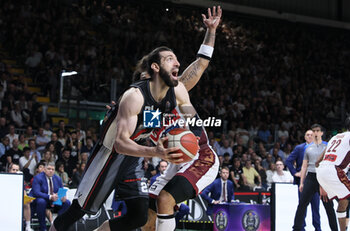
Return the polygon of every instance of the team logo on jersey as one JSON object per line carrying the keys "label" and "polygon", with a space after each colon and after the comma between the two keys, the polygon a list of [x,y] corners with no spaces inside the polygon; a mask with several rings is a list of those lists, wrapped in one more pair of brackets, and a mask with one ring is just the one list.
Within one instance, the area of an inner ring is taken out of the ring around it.
{"label": "team logo on jersey", "polygon": [[159,111],[159,109],[155,110],[145,110],[143,113],[143,126],[146,128],[157,128],[161,127],[161,116],[162,112]]}
{"label": "team logo on jersey", "polygon": [[217,229],[217,230],[222,231],[223,231],[227,228],[228,222],[228,218],[226,212],[222,210],[221,210],[217,212],[215,216],[215,225]]}
{"label": "team logo on jersey", "polygon": [[259,228],[260,222],[260,218],[256,211],[252,210],[249,210],[245,212],[242,219],[242,224],[245,231],[255,231]]}

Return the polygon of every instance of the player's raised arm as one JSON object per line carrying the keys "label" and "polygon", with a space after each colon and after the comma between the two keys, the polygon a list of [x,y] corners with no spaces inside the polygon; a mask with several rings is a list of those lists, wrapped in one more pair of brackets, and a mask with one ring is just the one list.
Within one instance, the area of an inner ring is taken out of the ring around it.
{"label": "player's raised arm", "polygon": [[212,9],[208,8],[208,15],[202,14],[203,22],[207,28],[204,40],[197,54],[197,59],[185,69],[179,80],[183,83],[188,91],[192,89],[197,83],[205,70],[208,66],[214,49],[216,30],[220,22],[222,14],[222,10],[220,6],[216,7],[214,6]]}
{"label": "player's raised arm", "polygon": [[175,147],[173,148],[164,148],[163,144],[165,140],[161,139],[158,143],[156,147],[151,147],[140,145],[131,139],[130,138],[134,131],[137,125],[138,115],[142,108],[143,104],[143,99],[142,95],[138,89],[132,88],[125,92],[119,104],[118,112],[116,120],[117,126],[116,139],[114,147],[117,152],[121,154],[139,157],[152,157],[156,156],[169,161],[176,163],[180,163],[183,159],[177,159],[183,155],[177,153],[173,154],[169,154],[175,152],[180,148]]}

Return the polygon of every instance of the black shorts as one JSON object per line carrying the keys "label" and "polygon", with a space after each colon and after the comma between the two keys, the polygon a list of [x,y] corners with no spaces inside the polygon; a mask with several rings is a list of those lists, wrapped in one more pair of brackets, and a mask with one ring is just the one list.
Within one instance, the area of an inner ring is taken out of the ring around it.
{"label": "black shorts", "polygon": [[195,198],[196,196],[196,192],[191,183],[183,176],[179,175],[175,175],[164,187],[163,189],[172,195],[176,202],[177,203],[179,203],[189,199]]}
{"label": "black shorts", "polygon": [[147,180],[144,176],[144,171],[142,168],[142,164],[143,158],[129,156],[125,156],[125,158],[121,166],[118,174],[117,179],[115,190],[115,195],[117,200],[124,200],[133,198],[138,197],[148,197],[148,189]]}

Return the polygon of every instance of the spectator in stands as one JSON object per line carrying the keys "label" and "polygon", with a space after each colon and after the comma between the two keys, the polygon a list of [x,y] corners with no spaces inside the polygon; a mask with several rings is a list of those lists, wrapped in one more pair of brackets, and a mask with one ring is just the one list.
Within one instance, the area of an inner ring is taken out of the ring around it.
{"label": "spectator in stands", "polygon": [[41,123],[41,112],[40,114],[39,110],[42,105],[37,101],[37,94],[35,93],[33,93],[29,102],[28,100],[28,109],[30,104],[32,105],[31,108],[31,113],[32,123],[31,123],[34,127],[38,127]]}
{"label": "spectator in stands", "polygon": [[1,139],[8,134],[8,127],[6,123],[6,118],[2,117],[0,117],[0,139]]}
{"label": "spectator in stands", "polygon": [[16,103],[15,96],[17,95],[17,91],[16,86],[12,83],[10,83],[9,86],[9,88],[5,95],[5,103],[8,108],[7,107],[8,111],[7,112],[10,117],[10,118],[5,117],[7,118],[5,119],[10,119],[11,123],[12,121],[13,123],[11,115],[11,111],[15,109],[15,101]]}
{"label": "spectator in stands", "polygon": [[267,184],[267,179],[266,170],[261,166],[261,162],[260,159],[256,159],[254,162],[254,167],[256,171],[257,171],[261,178],[261,184],[263,188],[264,189],[266,190],[268,185]]}
{"label": "spectator in stands", "polygon": [[257,148],[257,145],[254,140],[255,139],[250,138],[252,139],[249,139],[247,146],[248,150],[250,148],[254,150],[258,149]]}
{"label": "spectator in stands", "polygon": [[267,154],[265,159],[263,159],[262,164],[262,166],[266,169],[268,169],[270,164],[272,163],[276,163],[273,161],[273,157],[272,154]]}
{"label": "spectator in stands", "polygon": [[92,153],[93,149],[94,146],[93,141],[91,137],[87,137],[86,140],[86,145],[83,145],[80,152],[82,153],[84,152],[88,152],[90,154]]}
{"label": "spectator in stands", "polygon": [[233,152],[234,152],[232,159],[233,158],[240,158],[244,155],[242,154],[247,154],[249,153],[245,152],[244,151],[245,148],[241,145],[235,145],[234,148],[235,148]]}
{"label": "spectator in stands", "polygon": [[214,135],[214,132],[213,131],[209,131],[208,133],[208,137],[210,141],[210,144],[217,153],[219,152],[220,148],[219,142],[216,139]]}
{"label": "spectator in stands", "polygon": [[269,143],[269,142],[272,137],[270,130],[268,129],[266,124],[264,122],[260,127],[258,131],[258,134],[257,134],[260,140],[264,142],[265,144]]}
{"label": "spectator in stands", "polygon": [[88,130],[87,129],[86,135],[87,137],[91,137],[94,143],[98,142],[98,137],[96,133],[95,129],[91,128]]}
{"label": "spectator in stands", "polygon": [[274,174],[276,170],[276,166],[275,163],[271,162],[271,164],[270,162],[268,168],[266,172],[267,177],[266,180],[267,178],[267,183],[270,188],[273,182],[272,177]]}
{"label": "spectator in stands", "polygon": [[247,145],[249,138],[249,133],[247,129],[245,127],[244,120],[243,122],[242,120],[238,122],[238,124],[236,132],[242,140],[242,143],[240,143],[244,146],[248,146]]}
{"label": "spectator in stands", "polygon": [[28,125],[30,126],[27,126],[24,136],[26,141],[29,143],[30,138],[31,139],[35,139],[35,135],[33,134],[33,130],[32,126]]}
{"label": "spectator in stands", "polygon": [[263,158],[264,155],[265,157],[267,152],[263,142],[261,140],[258,144],[258,149],[257,153]]}
{"label": "spectator in stands", "polygon": [[245,143],[244,145],[244,141],[242,137],[238,135],[236,135],[236,142],[233,146],[232,149],[235,154],[236,149],[240,147],[242,148],[241,154],[242,153],[243,153],[247,152],[247,148]]}
{"label": "spectator in stands", "polygon": [[285,151],[286,148],[288,144],[288,137],[284,136],[280,137],[278,141],[279,141],[280,147],[281,150],[284,151]]}
{"label": "spectator in stands", "polygon": [[48,148],[44,149],[50,151],[51,154],[54,162],[58,160],[58,158],[59,158],[57,153],[56,151],[53,143],[50,143],[49,145],[49,143],[45,146]]}
{"label": "spectator in stands", "polygon": [[36,166],[38,162],[37,159],[38,159],[35,152],[33,155],[30,155],[30,148],[26,147],[23,150],[23,155],[19,160],[19,164],[22,171],[24,175],[24,179],[26,182],[30,182],[30,181],[34,175]]}
{"label": "spectator in stands", "polygon": [[232,159],[230,157],[229,153],[224,153],[223,158],[223,162],[222,160],[221,167],[227,166],[225,167],[228,167],[229,169],[231,168],[233,164],[232,163]]}
{"label": "spectator in stands", "polygon": [[36,145],[35,139],[31,139],[27,141],[29,142],[28,143],[30,150],[30,155],[33,156],[31,155],[35,154],[37,158],[37,162],[40,162],[41,158],[41,153],[37,150]]}
{"label": "spectator in stands", "polygon": [[88,152],[84,152],[80,154],[79,164],[84,163],[86,164],[88,160],[88,158],[90,154]]}
{"label": "spectator in stands", "polygon": [[24,134],[20,134],[19,137],[19,143],[18,147],[22,152],[24,147],[29,147],[29,146],[26,140],[25,141],[25,137]]}
{"label": "spectator in stands", "polygon": [[9,134],[5,135],[9,138],[9,143],[10,147],[12,147],[12,143],[14,139],[18,139],[19,137],[17,133],[15,131],[15,126],[13,125],[9,125]]}
{"label": "spectator in stands", "polygon": [[250,121],[248,130],[250,139],[251,140],[254,142],[254,140],[257,136],[258,132],[258,128],[259,128],[258,124],[256,120],[252,121]]}
{"label": "spectator in stands", "polygon": [[58,137],[56,132],[53,132],[51,135],[51,140],[46,146],[46,148],[50,150],[52,153],[51,147],[50,149],[50,145],[54,145],[54,150],[56,151],[52,152],[58,155],[56,156],[59,158],[61,158],[61,154],[63,147],[62,143],[58,140]]}
{"label": "spectator in stands", "polygon": [[84,144],[87,144],[86,141],[87,143],[86,138],[87,140],[86,133],[83,129],[82,131],[81,125],[81,122],[79,121],[76,122],[76,127],[75,127],[77,132],[79,141],[80,141]]}
{"label": "spectator in stands", "polygon": [[25,95],[22,93],[19,97],[18,101],[17,101],[19,105],[21,110],[25,109],[29,108],[28,107]]}
{"label": "spectator in stands", "polygon": [[[213,149],[217,154],[218,150],[217,152],[218,149],[216,148],[219,147],[220,148],[219,144],[218,143],[215,138],[210,138],[209,143]],[[215,147],[216,145],[217,147]]]}
{"label": "spectator in stands", "polygon": [[5,155],[8,150],[10,149],[9,143],[9,139],[6,135],[5,137],[3,137],[1,142],[0,145],[0,162],[2,166],[2,168],[0,165],[0,171],[4,166],[5,168],[4,164],[6,163],[6,155]]}
{"label": "spectator in stands", "polygon": [[144,177],[148,179],[148,180],[152,179],[150,178],[156,174],[156,171],[153,166],[150,162],[149,158],[144,158],[143,163],[143,168],[142,168],[145,172],[145,173]]}
{"label": "spectator in stands", "polygon": [[57,139],[61,144],[64,148],[66,144],[66,136],[64,132],[64,130],[60,129],[57,131],[58,138],[57,136]]}
{"label": "spectator in stands", "polygon": [[38,68],[41,61],[43,56],[42,56],[41,52],[38,51],[38,47],[36,45],[32,51],[31,51],[29,56],[26,58],[25,65],[29,68],[29,72],[31,72],[34,76],[35,71],[37,71],[37,66]]}
{"label": "spectator in stands", "polygon": [[22,112],[20,106],[18,102],[16,102],[13,110],[11,110],[11,119],[16,125],[16,127],[21,128],[25,125],[24,122],[22,115]]}
{"label": "spectator in stands", "polygon": [[282,124],[280,127],[279,131],[278,129],[278,132],[277,136],[278,134],[278,139],[282,139],[280,138],[284,137],[288,139],[289,137],[289,133],[286,127],[284,127],[286,126]]}
{"label": "spectator in stands", "polygon": [[61,178],[63,185],[63,186],[67,187],[68,186],[70,181],[68,176],[67,172],[65,172],[64,164],[62,162],[58,161],[56,164],[56,170],[55,174]]}
{"label": "spectator in stands", "polygon": [[285,171],[284,168],[284,163],[281,161],[277,161],[276,164],[276,170],[272,177],[272,182],[280,182],[293,183],[293,178],[289,171]]}
{"label": "spectator in stands", "polygon": [[[261,187],[261,178],[258,172],[252,167],[251,160],[247,160],[244,167],[243,168],[243,175],[244,185],[247,186],[252,190],[253,190],[257,187]],[[257,179],[257,183],[255,183],[255,179]]]}
{"label": "spectator in stands", "polygon": [[67,130],[66,125],[64,121],[65,120],[60,120],[58,124],[58,130],[55,132],[58,132],[59,138],[61,135],[59,134],[59,130],[62,130],[63,134],[64,137],[68,132],[68,128]]}
{"label": "spectator in stands", "polygon": [[72,158],[74,158],[76,162],[77,162],[79,158],[80,152],[82,145],[81,141],[79,140],[77,136],[77,132],[75,130],[68,134],[68,138],[66,142],[66,148],[70,149],[71,150],[71,154]]}
{"label": "spectator in stands", "polygon": [[235,190],[236,191],[241,191],[243,187],[243,172],[239,158],[235,158],[233,162],[233,165],[231,169],[230,170],[230,179],[234,182]]}
{"label": "spectator in stands", "polygon": [[[45,163],[42,161],[38,163],[36,167],[35,174],[34,176],[44,171],[45,167]],[[32,181],[31,184],[32,186]]]}
{"label": "spectator in stands", "polygon": [[25,125],[32,124],[33,124],[33,119],[32,115],[33,117],[32,110],[32,102],[30,101],[28,101],[26,105],[26,108],[21,109],[21,113],[23,122]]}
{"label": "spectator in stands", "polygon": [[7,125],[12,121],[11,114],[9,110],[9,106],[5,104],[6,105],[2,105],[1,113],[1,117],[4,117],[6,119]]}
{"label": "spectator in stands", "polygon": [[11,148],[5,153],[7,164],[6,162],[5,166],[8,166],[13,163],[17,165],[19,165],[19,158],[23,156],[23,152],[18,148],[19,141],[16,139],[14,139],[13,142],[12,148]]}
{"label": "spectator in stands", "polygon": [[38,152],[42,153],[44,150],[47,144],[47,143],[51,140],[47,138],[44,133],[44,128],[40,127],[38,129],[38,134],[37,134],[35,139],[37,150]]}
{"label": "spectator in stands", "polygon": [[82,177],[83,174],[85,169],[86,163],[80,163],[78,166],[77,171],[74,172],[72,179],[71,187],[76,188],[77,188],[81,181]]}
{"label": "spectator in stands", "polygon": [[269,153],[273,155],[272,156],[275,163],[280,157],[283,162],[286,160],[285,159],[285,153],[281,150],[280,145],[280,143],[279,142],[275,142],[274,147],[270,149]]}
{"label": "spectator in stands", "polygon": [[41,161],[47,163],[53,162],[55,161],[52,154],[49,150],[44,150],[43,155]]}
{"label": "spectator in stands", "polygon": [[222,160],[225,153],[228,153],[230,156],[231,159],[233,155],[233,153],[232,149],[229,145],[229,141],[228,139],[224,139],[222,142],[223,144],[220,148],[219,153],[218,151],[218,155],[222,163]]}
{"label": "spectator in stands", "polygon": [[49,121],[45,121],[43,127],[44,125],[43,130],[44,130],[43,133],[45,137],[49,140],[51,140],[52,131],[51,127],[51,123]]}
{"label": "spectator in stands", "polygon": [[71,156],[71,152],[70,149],[64,149],[62,153],[62,158],[58,160],[64,164],[64,169],[67,173],[70,179],[73,175],[73,170],[77,169],[76,168],[76,160]]}
{"label": "spectator in stands", "polygon": [[208,214],[212,215],[212,205],[214,204],[225,203],[229,203],[233,201],[234,199],[234,189],[232,181],[228,180],[229,174],[229,170],[227,167],[223,167],[220,172],[220,178],[216,179],[213,183],[208,186],[202,191],[201,195],[208,203],[207,215]]}
{"label": "spectator in stands", "polygon": [[[65,197],[59,198],[62,202],[61,206],[52,203],[59,199],[57,195],[58,190],[63,187],[62,180],[58,176],[54,174],[55,172],[55,163],[46,163],[44,172],[40,173],[34,177],[32,189],[32,194],[36,199],[34,203],[35,210],[38,216],[40,226],[40,230],[42,231],[46,230],[46,221],[45,223],[46,210],[52,208],[58,212],[59,215],[68,209],[70,205],[70,201]],[[50,219],[50,223],[54,222]]]}

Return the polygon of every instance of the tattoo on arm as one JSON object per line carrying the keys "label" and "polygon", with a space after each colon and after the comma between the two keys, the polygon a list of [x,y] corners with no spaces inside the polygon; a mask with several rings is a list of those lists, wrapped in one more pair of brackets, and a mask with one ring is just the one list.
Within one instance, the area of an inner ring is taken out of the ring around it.
{"label": "tattoo on arm", "polygon": [[187,85],[186,84],[196,76],[198,75],[198,71],[200,68],[199,69],[199,64],[198,62],[194,62],[189,68],[191,69],[188,72],[181,76],[180,80],[183,84]]}
{"label": "tattoo on arm", "polygon": [[203,43],[203,44],[210,45],[214,46],[215,40],[215,33],[210,33],[212,32],[207,31],[205,35],[205,37]]}

